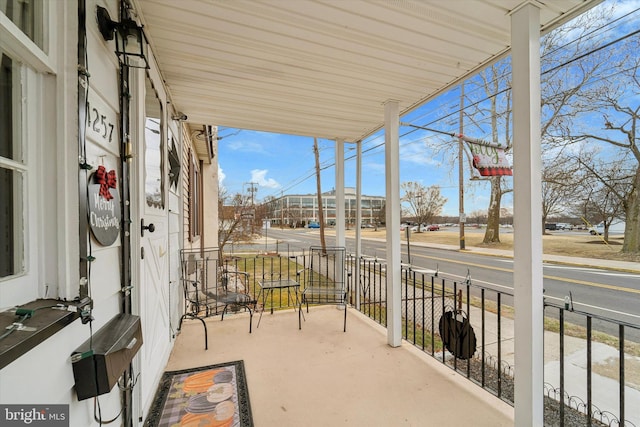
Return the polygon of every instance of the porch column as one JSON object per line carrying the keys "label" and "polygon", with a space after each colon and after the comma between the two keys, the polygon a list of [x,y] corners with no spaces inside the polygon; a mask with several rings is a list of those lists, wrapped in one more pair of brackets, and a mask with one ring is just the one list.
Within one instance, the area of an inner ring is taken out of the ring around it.
{"label": "porch column", "polygon": [[335,152],[336,166],[335,170],[336,202],[336,246],[345,247],[345,200],[344,177],[344,139],[336,139],[335,144]]}
{"label": "porch column", "polygon": [[356,157],[356,219],[355,242],[355,255],[356,261],[353,282],[355,285],[355,303],[356,309],[360,310],[360,288],[359,290],[360,267],[359,260],[361,256],[361,232],[362,216],[361,212],[362,182],[362,145],[361,141],[356,141],[356,148],[357,152]]}
{"label": "porch column", "polygon": [[401,281],[401,261],[400,222],[401,218],[399,172],[399,102],[395,100],[387,100],[384,105],[385,131],[385,167],[386,189],[386,224],[387,292],[387,341],[390,346],[397,347],[401,345],[402,338]]}
{"label": "porch column", "polygon": [[516,365],[514,406],[515,410],[515,426],[542,426],[544,417],[543,398],[543,312],[542,219],[540,121],[540,10],[535,2],[527,2],[512,12],[511,21],[513,88],[514,192],[514,261],[515,349]]}

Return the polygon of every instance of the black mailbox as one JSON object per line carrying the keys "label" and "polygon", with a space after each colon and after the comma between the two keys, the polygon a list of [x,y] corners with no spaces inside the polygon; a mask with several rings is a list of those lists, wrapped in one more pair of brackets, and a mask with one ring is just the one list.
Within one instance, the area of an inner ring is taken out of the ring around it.
{"label": "black mailbox", "polygon": [[111,390],[128,366],[142,344],[142,335],[140,317],[128,314],[118,314],[106,324],[89,340],[75,350],[71,356],[76,391],[78,400],[82,400],[107,393]]}

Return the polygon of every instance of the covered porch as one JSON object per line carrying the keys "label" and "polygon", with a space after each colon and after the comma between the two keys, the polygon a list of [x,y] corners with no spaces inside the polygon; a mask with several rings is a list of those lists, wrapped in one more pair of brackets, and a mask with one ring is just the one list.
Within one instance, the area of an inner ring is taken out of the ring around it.
{"label": "covered porch", "polygon": [[513,407],[479,387],[411,344],[403,342],[400,348],[391,348],[385,342],[386,329],[351,307],[348,311],[347,333],[342,332],[342,311],[332,306],[311,307],[302,328],[298,330],[298,314],[292,309],[280,310],[271,315],[266,311],[259,326],[250,334],[247,327],[248,313],[238,313],[225,317],[223,321],[217,316],[206,319],[210,348],[204,349],[202,324],[196,320],[186,320],[177,338],[166,370],[177,370],[238,360],[244,361],[254,423],[258,426],[326,426],[331,425],[376,426],[467,425],[492,427],[514,425]]}
{"label": "covered porch", "polygon": [[[387,329],[378,332],[373,324],[368,334],[351,326],[343,335],[338,322],[307,323],[299,332],[294,319],[278,314],[290,331],[265,322],[250,336],[243,321],[236,331],[217,321],[209,332],[210,350],[206,354],[200,341],[185,347],[187,329],[176,344],[168,370],[185,366],[177,364],[181,353],[192,363],[215,363],[207,358],[245,359],[258,424],[271,425],[341,423],[359,425],[424,425],[428,413],[428,424],[465,425],[543,425],[543,313],[540,163],[540,36],[597,4],[591,0],[548,2],[512,0],[499,2],[481,0],[450,3],[412,1],[217,2],[184,1],[179,9],[169,0],[135,0],[136,6],[173,106],[188,126],[215,126],[323,138],[335,141],[336,212],[344,213],[345,148],[348,143],[356,149],[356,212],[360,212],[362,177],[362,140],[377,133],[384,137],[386,189],[386,293]],[[447,383],[456,374],[426,370],[427,363],[406,352],[402,329],[399,142],[401,119],[494,62],[510,54],[512,63],[514,182],[514,236],[515,330],[514,350],[520,371],[514,394],[515,419],[502,416],[499,421],[481,411],[496,406]],[[345,214],[336,214],[336,246],[345,246]],[[219,138],[216,132],[205,131],[215,152]],[[355,258],[361,257],[360,234],[356,234]],[[375,389],[380,397],[358,399]],[[430,377],[442,378],[443,384],[427,384]],[[278,330],[273,338],[264,337],[269,329]],[[331,333],[310,330],[321,325]],[[394,358],[376,367],[375,363],[387,357]],[[370,387],[377,377],[383,386]],[[278,414],[283,420],[266,418]],[[383,420],[386,411],[396,411]],[[362,218],[356,217],[357,231]]]}

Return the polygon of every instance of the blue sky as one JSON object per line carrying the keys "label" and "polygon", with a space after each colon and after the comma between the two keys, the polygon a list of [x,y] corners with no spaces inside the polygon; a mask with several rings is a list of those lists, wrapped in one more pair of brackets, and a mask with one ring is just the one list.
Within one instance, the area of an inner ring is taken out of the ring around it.
{"label": "blue sky", "polygon": [[[244,193],[252,182],[258,189],[256,196],[258,201],[268,196],[279,196],[283,194],[299,194],[316,193],[315,162],[313,151],[313,138],[268,133],[244,130],[234,135],[235,129],[221,128],[218,134],[223,137],[219,142],[219,164],[221,172],[221,183],[229,194]],[[421,137],[412,134],[401,139],[400,161],[401,181],[417,181],[426,186],[439,185],[443,196],[449,199],[442,214],[458,216],[458,168],[447,161],[446,156],[457,152],[436,154],[427,148]],[[363,142],[363,152],[362,169],[362,191],[364,195],[385,196],[384,148],[381,144],[384,139],[383,134]],[[319,139],[322,191],[329,191],[335,188],[335,146],[333,141]],[[467,180],[465,211],[470,212],[477,209],[485,209],[488,204],[488,187],[486,183],[468,182],[469,174],[466,170]],[[355,188],[356,180],[355,145],[346,143],[345,148],[345,186]],[[403,127],[401,131],[411,130]]]}
{"label": "blue sky", "polygon": [[[260,201],[269,196],[279,196],[283,194],[311,194],[316,192],[315,161],[313,150],[313,138],[234,129],[219,128],[219,161],[221,184],[229,195],[246,192],[252,182],[257,188],[256,199]],[[425,186],[438,185],[441,189],[441,194],[448,199],[443,211],[444,215],[458,216],[458,189],[457,142],[450,137],[405,127],[400,127],[400,182],[416,181]],[[380,132],[363,141],[362,177],[362,191],[364,195],[385,196],[385,186],[384,134]],[[402,119],[402,121],[421,124],[439,121],[451,111],[459,109],[459,89],[454,90]],[[470,213],[476,210],[486,210],[489,200],[489,183],[469,181],[471,171],[465,166],[465,212]],[[333,140],[318,139],[320,158],[322,192],[335,189],[335,145]],[[345,187],[356,187],[355,144],[345,143]],[[448,120],[449,131],[458,131],[457,121]],[[436,153],[429,145],[441,145],[445,148]],[[512,204],[509,196],[503,200],[503,206],[508,207]],[[446,143],[455,142],[454,147],[445,147]]]}
{"label": "blue sky", "polygon": [[[251,182],[257,187],[256,200],[260,201],[269,196],[279,196],[283,194],[308,194],[316,192],[315,161],[313,153],[313,138],[225,128],[219,128],[219,161],[221,184],[229,195],[245,192]],[[448,199],[443,210],[442,215],[458,216],[458,185],[457,143],[451,137],[404,127],[400,128],[400,182],[416,181],[425,186],[438,185],[441,189],[441,194]],[[459,87],[407,115],[401,118],[402,122],[424,125],[449,132],[458,132],[459,128],[457,113],[460,105]],[[385,188],[383,132],[363,140],[362,191],[365,195],[384,196]],[[476,211],[487,211],[490,187],[488,181],[470,181],[472,170],[466,163],[465,172],[465,211],[468,215]],[[335,187],[335,150],[333,141],[319,139],[322,191],[329,191]],[[346,143],[345,148],[345,186],[355,188],[355,145]],[[617,17],[640,6],[638,0],[625,0],[617,2]],[[489,139],[490,135],[465,123],[464,133],[472,137]],[[502,198],[502,207],[511,210],[513,204],[511,192]],[[473,88],[465,88],[465,95],[470,99],[474,98]],[[511,177],[506,177],[506,186],[511,186]],[[611,4],[608,0],[604,5]]]}

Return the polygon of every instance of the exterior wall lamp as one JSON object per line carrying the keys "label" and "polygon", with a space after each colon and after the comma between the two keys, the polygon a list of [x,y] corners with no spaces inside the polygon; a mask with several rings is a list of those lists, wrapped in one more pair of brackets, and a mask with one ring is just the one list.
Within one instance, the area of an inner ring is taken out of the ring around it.
{"label": "exterior wall lamp", "polygon": [[97,6],[97,17],[98,27],[105,41],[111,40],[115,37],[116,53],[123,64],[132,68],[150,68],[147,56],[148,43],[142,27],[137,24],[133,19],[126,18],[119,22],[111,20],[109,13],[104,7]]}

